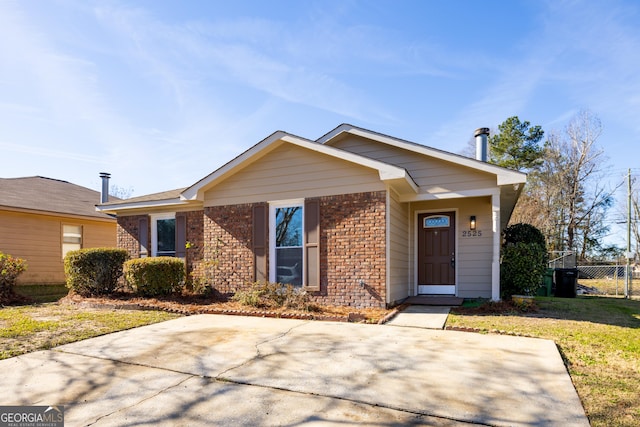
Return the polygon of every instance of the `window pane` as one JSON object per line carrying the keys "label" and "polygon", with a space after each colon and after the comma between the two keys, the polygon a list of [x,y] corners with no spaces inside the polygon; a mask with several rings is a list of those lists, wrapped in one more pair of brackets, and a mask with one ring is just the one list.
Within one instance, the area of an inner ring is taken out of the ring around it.
{"label": "window pane", "polygon": [[63,225],[63,243],[74,243],[81,244],[82,240],[82,226]]}
{"label": "window pane", "polygon": [[82,226],[76,225],[63,225],[62,248],[62,257],[64,258],[68,252],[74,250],[78,250],[82,248]]}
{"label": "window pane", "polygon": [[276,278],[277,282],[284,284],[291,284],[295,286],[302,286],[302,263],[303,253],[302,248],[276,248],[277,267]]}
{"label": "window pane", "polygon": [[295,206],[297,207],[276,208],[276,247],[302,247],[302,206]]}
{"label": "window pane", "polygon": [[175,219],[158,219],[156,223],[157,231],[157,256],[175,256]]}

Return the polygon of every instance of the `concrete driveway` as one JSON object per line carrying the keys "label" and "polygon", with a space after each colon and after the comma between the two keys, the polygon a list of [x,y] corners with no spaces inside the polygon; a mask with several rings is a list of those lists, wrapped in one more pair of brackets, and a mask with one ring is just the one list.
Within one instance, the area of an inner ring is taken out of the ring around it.
{"label": "concrete driveway", "polygon": [[402,327],[213,315],[196,315],[125,331],[1,361],[3,405],[64,405],[67,426],[176,425],[194,426],[201,425],[414,425],[589,426],[584,411],[554,343],[548,340]]}

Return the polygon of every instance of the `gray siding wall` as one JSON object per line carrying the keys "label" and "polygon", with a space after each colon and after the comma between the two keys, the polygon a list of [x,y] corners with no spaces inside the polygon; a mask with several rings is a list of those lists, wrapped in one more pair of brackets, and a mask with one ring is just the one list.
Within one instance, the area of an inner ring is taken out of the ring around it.
{"label": "gray siding wall", "polygon": [[350,135],[331,145],[335,147],[371,158],[405,168],[420,187],[420,193],[441,193],[471,190],[481,188],[488,188],[497,186],[495,175],[472,170],[468,168],[413,152],[404,150],[385,144],[365,139],[361,137]]}
{"label": "gray siding wall", "polygon": [[389,257],[388,261],[389,277],[389,289],[388,302],[391,303],[399,301],[409,296],[409,291],[413,282],[412,276],[410,273],[410,266],[409,205],[405,203],[400,203],[394,191],[388,191],[388,210],[390,222],[388,230],[389,236]]}

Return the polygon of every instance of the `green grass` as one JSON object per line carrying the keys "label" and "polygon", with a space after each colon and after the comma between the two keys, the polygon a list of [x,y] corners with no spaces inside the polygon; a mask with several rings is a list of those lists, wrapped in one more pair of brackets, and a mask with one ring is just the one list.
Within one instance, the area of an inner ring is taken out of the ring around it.
{"label": "green grass", "polygon": [[34,301],[39,303],[54,302],[62,298],[68,294],[68,288],[63,284],[54,284],[52,285],[21,285],[14,287],[15,292],[19,294],[30,298]]}
{"label": "green grass", "polygon": [[47,349],[60,345],[109,333],[132,328],[175,318],[180,315],[158,311],[90,309],[69,305],[61,305],[54,303],[47,303],[24,306],[5,307],[0,309],[0,360],[33,351]]}
{"label": "green grass", "polygon": [[[592,279],[579,279],[578,283],[585,286],[597,288],[601,292],[606,295],[611,295],[624,296],[625,280],[622,276],[616,280],[616,278]],[[635,279],[632,283],[632,288],[636,281]]]}
{"label": "green grass", "polygon": [[501,314],[467,314],[453,313],[448,317],[447,326],[473,328],[486,333],[496,332],[517,333],[555,341],[564,359],[573,382],[582,401],[592,426],[640,426],[640,337],[640,301],[606,297],[593,297],[563,298],[539,297],[535,300],[540,308],[538,312],[522,314],[513,313]]}

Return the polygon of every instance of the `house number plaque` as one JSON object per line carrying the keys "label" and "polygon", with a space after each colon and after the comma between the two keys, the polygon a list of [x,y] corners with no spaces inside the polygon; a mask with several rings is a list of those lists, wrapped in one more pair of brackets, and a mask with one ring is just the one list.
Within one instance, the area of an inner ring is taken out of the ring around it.
{"label": "house number plaque", "polygon": [[467,231],[465,230],[463,231],[462,232],[462,237],[467,237],[471,238],[476,237],[482,237],[482,231],[480,230],[471,230]]}

